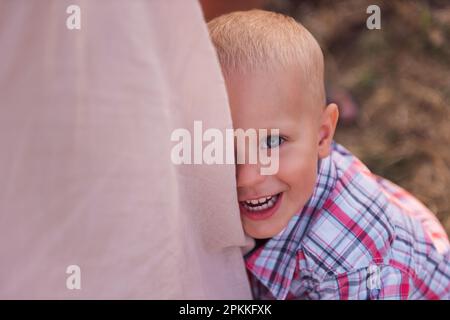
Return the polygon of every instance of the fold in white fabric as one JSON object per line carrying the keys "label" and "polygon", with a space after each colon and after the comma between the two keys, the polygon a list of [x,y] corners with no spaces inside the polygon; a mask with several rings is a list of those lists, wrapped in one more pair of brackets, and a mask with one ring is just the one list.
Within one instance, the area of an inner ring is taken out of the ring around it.
{"label": "fold in white fabric", "polygon": [[[240,248],[245,242],[237,206],[233,165],[174,165],[171,161],[171,133],[176,127],[192,129],[194,120],[203,120],[203,126],[224,130],[232,127],[223,79],[198,4],[192,0],[163,1],[143,0],[83,0],[1,0],[0,8],[0,298],[61,299],[139,298],[144,299],[248,299],[250,294]],[[66,7],[74,4],[81,8],[81,30],[68,30]],[[66,268],[71,265],[79,265],[81,289],[68,289]]]}

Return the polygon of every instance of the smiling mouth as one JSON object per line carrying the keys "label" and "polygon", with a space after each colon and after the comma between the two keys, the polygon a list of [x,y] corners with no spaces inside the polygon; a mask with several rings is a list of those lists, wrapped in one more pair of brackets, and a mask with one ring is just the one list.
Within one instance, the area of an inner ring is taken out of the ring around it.
{"label": "smiling mouth", "polygon": [[256,199],[241,201],[239,202],[241,210],[241,214],[252,220],[265,220],[271,217],[277,211],[279,207],[281,202],[281,198],[283,193],[282,192],[271,196],[267,196]]}
{"label": "smiling mouth", "polygon": [[241,201],[242,206],[249,211],[254,212],[256,212],[266,210],[271,208],[276,204],[279,197],[280,197],[281,193],[280,193],[270,196],[262,197],[257,199]]}

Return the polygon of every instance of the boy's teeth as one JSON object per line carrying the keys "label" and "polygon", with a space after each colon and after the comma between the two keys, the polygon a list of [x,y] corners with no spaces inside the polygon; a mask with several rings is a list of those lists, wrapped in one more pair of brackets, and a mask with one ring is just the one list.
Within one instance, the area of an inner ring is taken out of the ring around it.
{"label": "boy's teeth", "polygon": [[263,197],[258,199],[248,200],[245,201],[247,204],[256,205],[262,204],[267,202],[269,200],[273,198],[273,196],[268,196],[270,197]]}
{"label": "boy's teeth", "polygon": [[259,211],[264,210],[270,208],[274,205],[278,198],[278,195],[273,195],[275,196],[270,196],[257,199],[253,200],[247,200],[243,202],[244,207],[248,210],[251,211]]}

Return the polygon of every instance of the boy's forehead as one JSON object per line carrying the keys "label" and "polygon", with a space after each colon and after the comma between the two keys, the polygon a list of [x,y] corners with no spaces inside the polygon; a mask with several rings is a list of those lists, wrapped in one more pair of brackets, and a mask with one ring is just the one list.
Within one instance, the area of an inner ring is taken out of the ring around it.
{"label": "boy's forehead", "polygon": [[228,93],[233,116],[243,120],[246,117],[251,117],[263,121],[267,121],[281,119],[288,117],[295,119],[311,115],[315,113],[318,108],[310,106],[310,93],[304,79],[299,73],[292,70],[266,71],[261,70],[250,72],[233,72],[225,75]]}

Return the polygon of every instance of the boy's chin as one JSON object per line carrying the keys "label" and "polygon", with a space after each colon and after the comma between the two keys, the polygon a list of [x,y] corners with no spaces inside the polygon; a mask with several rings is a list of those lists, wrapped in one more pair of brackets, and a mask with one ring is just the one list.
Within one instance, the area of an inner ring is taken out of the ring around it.
{"label": "boy's chin", "polygon": [[247,218],[242,220],[244,232],[249,236],[254,239],[260,240],[272,238],[278,236],[283,233],[298,210],[294,210],[291,214],[284,216],[279,216],[274,219],[270,219],[263,221],[254,221]]}
{"label": "boy's chin", "polygon": [[280,234],[284,229],[283,227],[277,228],[264,228],[246,225],[244,222],[244,230],[247,235],[254,239],[260,240],[272,238]]}

